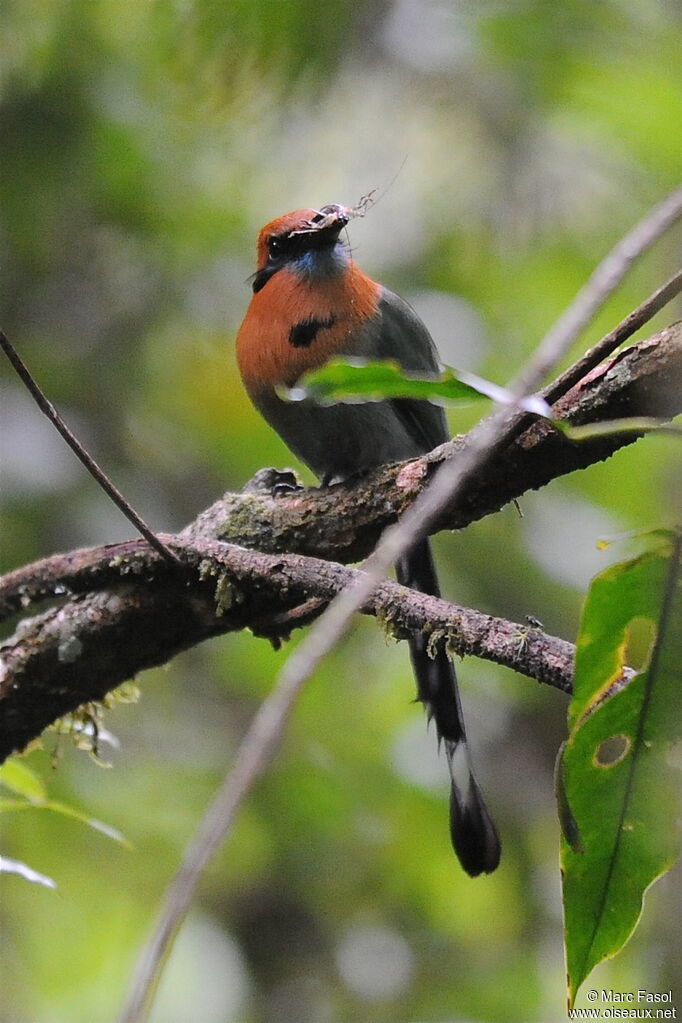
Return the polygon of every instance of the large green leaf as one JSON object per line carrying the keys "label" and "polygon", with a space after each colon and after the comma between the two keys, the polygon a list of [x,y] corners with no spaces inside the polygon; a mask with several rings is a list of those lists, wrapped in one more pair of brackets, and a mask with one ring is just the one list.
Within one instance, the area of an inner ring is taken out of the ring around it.
{"label": "large green leaf", "polygon": [[[488,398],[503,404],[511,404],[517,400],[508,390],[467,372],[444,367],[438,378],[429,378],[424,375],[406,373],[394,361],[371,361],[334,359],[321,368],[305,375],[298,385],[287,394],[293,400],[310,398],[321,404],[344,402],[364,402],[395,398],[413,398],[427,400],[440,404],[463,404]],[[551,408],[540,398],[533,395],[522,399],[519,404],[522,408],[551,418]]]}
{"label": "large green leaf", "polygon": [[[650,536],[650,549],[637,559],[609,568],[593,582],[585,606],[577,648],[575,690],[569,713],[570,734],[564,748],[560,770],[560,802],[565,825],[562,843],[562,868],[569,1006],[573,1004],[578,989],[595,965],[616,954],[633,932],[641,913],[643,897],[648,886],[675,863],[680,847],[679,812],[679,773],[666,761],[670,747],[682,734],[682,695],[680,655],[682,648],[682,590],[680,582],[680,537],[662,531]],[[623,670],[641,635],[648,634],[651,641],[640,670],[622,683]]]}

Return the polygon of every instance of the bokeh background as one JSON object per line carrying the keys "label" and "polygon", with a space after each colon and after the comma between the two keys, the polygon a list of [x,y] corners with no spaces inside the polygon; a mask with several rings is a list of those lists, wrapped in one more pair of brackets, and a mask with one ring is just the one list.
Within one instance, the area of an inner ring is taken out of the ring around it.
{"label": "bokeh background", "polygon": [[[359,265],[410,300],[431,328],[446,362],[505,382],[608,249],[681,176],[682,12],[675,0],[232,0],[4,0],[0,5],[0,322],[71,425],[147,520],[161,530],[177,530],[226,489],[239,489],[260,465],[289,465],[293,459],[247,403],[235,369],[233,338],[248,301],[256,230],[270,218],[300,206],[356,202],[373,187],[381,201],[349,231]],[[447,836],[447,781],[413,692],[406,648],[387,642],[374,623],[363,620],[307,687],[275,765],[253,793],[230,841],[210,867],[167,970],[154,1013],[157,1023],[561,1020],[565,1002],[553,761],[565,727],[565,699],[495,666],[468,660],[460,669],[474,754],[503,836],[504,861],[496,875],[471,882],[456,866]],[[45,774],[52,795],[124,831],[132,850],[57,814],[31,810],[2,816],[1,849],[58,881],[56,893],[12,876],[1,878],[0,1020],[4,1023],[103,1023],[115,1018],[140,943],[200,814],[230,762],[240,737],[287,654],[245,634],[206,644],[139,678],[141,702],[110,711],[105,723],[120,741],[104,770],[63,740],[57,768],[51,764],[54,735],[26,761]],[[605,464],[555,484],[472,528],[436,541],[444,588],[453,599],[520,621],[532,613],[555,634],[574,639],[589,577],[628,551],[621,543],[598,551],[597,540],[674,521],[680,507],[679,446],[670,438],[648,437]],[[2,364],[2,568],[7,569],[59,550],[129,537],[132,530],[85,473]],[[650,890],[640,930],[619,958],[593,974],[595,988],[669,990],[682,1009],[680,870]],[[581,342],[591,343],[668,277],[680,260],[680,231],[671,233],[639,264]],[[452,431],[468,428],[479,409],[452,413]],[[679,316],[679,306],[660,315],[649,332]]]}

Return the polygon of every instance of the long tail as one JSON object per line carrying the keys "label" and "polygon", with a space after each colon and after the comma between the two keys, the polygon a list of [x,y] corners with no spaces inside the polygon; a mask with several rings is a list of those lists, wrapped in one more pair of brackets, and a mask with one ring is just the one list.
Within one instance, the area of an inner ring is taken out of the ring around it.
{"label": "long tail", "polygon": [[[429,719],[434,718],[439,739],[443,742],[451,778],[450,827],[452,845],[464,870],[472,876],[495,871],[500,859],[500,840],[473,773],[466,737],[462,710],[454,667],[445,650],[440,648],[433,659],[427,651],[427,638],[421,633],[414,633],[409,640],[410,654],[417,685],[418,698],[426,707]],[[441,596],[428,540],[423,540],[396,564],[396,573],[400,583],[427,594]]]}

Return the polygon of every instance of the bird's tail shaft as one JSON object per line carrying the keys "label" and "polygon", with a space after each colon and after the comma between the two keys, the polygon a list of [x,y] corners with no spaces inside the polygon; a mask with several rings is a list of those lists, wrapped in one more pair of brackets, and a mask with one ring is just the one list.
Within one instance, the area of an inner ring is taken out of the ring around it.
{"label": "bird's tail shaft", "polygon": [[[427,648],[428,639],[423,633],[415,632],[409,639],[410,654],[417,685],[418,698],[425,705],[429,718],[435,721],[438,736],[445,749],[451,781],[450,816],[451,842],[462,866],[471,876],[494,871],[500,860],[500,844],[498,835],[475,778],[467,745],[461,704],[454,667],[444,648],[440,646],[433,657]],[[423,540],[395,565],[400,584],[434,596],[441,596],[428,540]]]}

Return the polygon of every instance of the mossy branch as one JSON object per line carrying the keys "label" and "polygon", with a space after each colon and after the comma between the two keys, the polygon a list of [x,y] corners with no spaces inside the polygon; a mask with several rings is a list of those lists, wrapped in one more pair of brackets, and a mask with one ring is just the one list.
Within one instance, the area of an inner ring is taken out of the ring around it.
{"label": "mossy branch", "polygon": [[[464,448],[467,437],[460,437],[423,457],[379,469],[334,488],[305,490],[284,498],[257,491],[226,495],[177,536],[162,535],[160,539],[180,560],[180,567],[157,554],[144,539],[61,554],[16,570],[0,579],[0,619],[26,615],[0,650],[0,759],[22,747],[54,720],[84,703],[95,701],[126,679],[211,636],[247,627],[275,641],[316,616],[339,591],[360,577],[360,571],[343,565],[368,553],[382,529],[399,517],[425,487],[435,466]],[[361,610],[377,617],[398,637],[413,629],[427,629],[460,654],[471,654],[514,667],[519,673],[570,691],[573,651],[572,645],[530,627],[498,619],[385,582],[378,587]],[[682,327],[678,323],[618,355],[580,381],[556,404],[557,415],[574,425],[638,416],[670,417],[682,409]],[[572,442],[545,421],[535,423],[519,436],[455,506],[447,509],[436,528],[460,528],[566,473],[595,464],[638,438],[630,432]],[[53,605],[41,610],[40,602],[50,599]]]}

